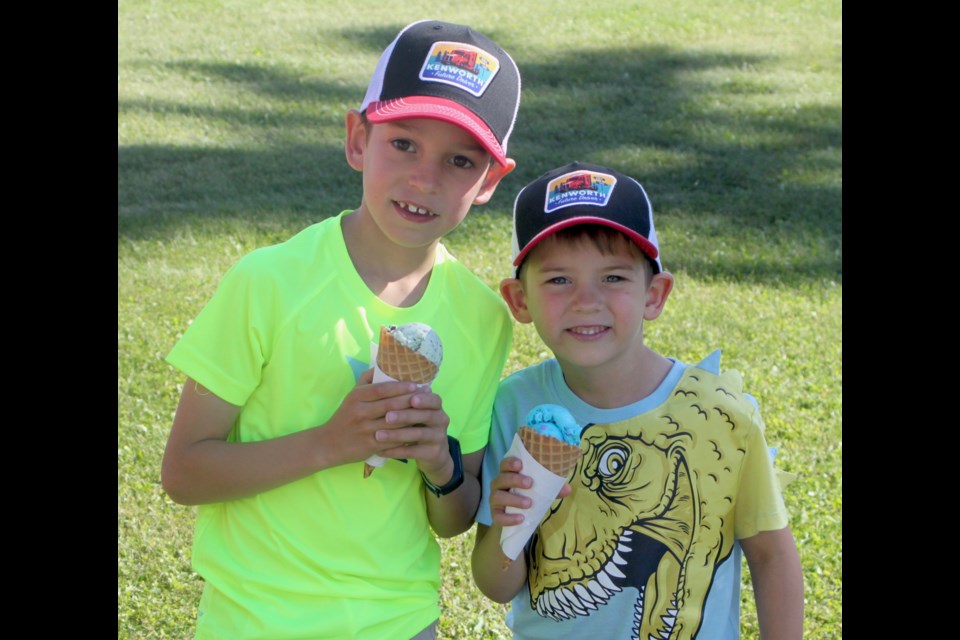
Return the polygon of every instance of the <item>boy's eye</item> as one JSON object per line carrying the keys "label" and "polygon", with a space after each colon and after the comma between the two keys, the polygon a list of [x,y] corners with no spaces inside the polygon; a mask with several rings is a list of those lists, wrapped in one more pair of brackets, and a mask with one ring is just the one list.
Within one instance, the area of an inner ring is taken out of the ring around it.
{"label": "boy's eye", "polygon": [[611,274],[605,277],[606,282],[616,283],[623,282],[626,280],[623,276]]}
{"label": "boy's eye", "polygon": [[392,146],[397,149],[401,151],[413,151],[414,149],[412,142],[406,139],[396,139],[391,141]]}
{"label": "boy's eye", "polygon": [[473,161],[465,156],[459,155],[455,156],[451,159],[451,163],[455,166],[459,168],[470,168],[474,166]]}
{"label": "boy's eye", "polygon": [[547,281],[548,284],[565,284],[569,282],[569,279],[565,276],[557,276],[549,279]]}

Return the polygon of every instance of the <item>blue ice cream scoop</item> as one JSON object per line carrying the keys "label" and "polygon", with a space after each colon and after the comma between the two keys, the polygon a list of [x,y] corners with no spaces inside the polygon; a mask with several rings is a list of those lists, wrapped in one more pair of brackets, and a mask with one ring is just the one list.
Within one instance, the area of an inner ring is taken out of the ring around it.
{"label": "blue ice cream scoop", "polygon": [[525,425],[544,435],[555,438],[571,445],[579,446],[582,428],[567,409],[561,406],[552,404],[541,404],[530,410],[526,417]]}

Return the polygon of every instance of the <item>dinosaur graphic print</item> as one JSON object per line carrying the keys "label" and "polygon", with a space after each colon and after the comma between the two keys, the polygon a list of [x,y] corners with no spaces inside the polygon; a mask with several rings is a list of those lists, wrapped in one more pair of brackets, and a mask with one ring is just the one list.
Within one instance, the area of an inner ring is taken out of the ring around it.
{"label": "dinosaur graphic print", "polygon": [[572,494],[552,505],[527,548],[530,605],[540,616],[560,620],[589,615],[626,587],[635,587],[640,595],[634,607],[634,639],[685,640],[695,639],[702,623],[704,605],[718,566],[730,555],[734,544],[734,519],[742,465],[751,431],[763,428],[756,407],[742,393],[742,379],[736,370],[717,375],[689,366],[666,402],[648,412],[619,423],[588,425],[584,430],[581,443],[583,455],[570,479]]}

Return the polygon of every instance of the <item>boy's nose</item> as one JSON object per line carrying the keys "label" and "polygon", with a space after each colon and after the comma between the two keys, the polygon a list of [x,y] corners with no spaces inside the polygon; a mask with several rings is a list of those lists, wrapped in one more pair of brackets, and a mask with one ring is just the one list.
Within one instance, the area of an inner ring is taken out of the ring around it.
{"label": "boy's nose", "polygon": [[440,173],[439,169],[430,163],[424,162],[419,162],[411,171],[409,178],[409,183],[422,192],[427,193],[431,193],[435,192],[439,189]]}
{"label": "boy's nose", "polygon": [[591,284],[581,284],[576,287],[573,300],[575,309],[579,311],[585,311],[594,310],[600,306],[602,297],[599,289]]}

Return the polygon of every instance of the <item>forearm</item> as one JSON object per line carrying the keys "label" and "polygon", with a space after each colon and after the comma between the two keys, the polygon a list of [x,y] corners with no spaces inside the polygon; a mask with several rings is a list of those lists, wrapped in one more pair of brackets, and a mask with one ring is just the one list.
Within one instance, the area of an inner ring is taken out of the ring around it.
{"label": "forearm", "polygon": [[358,460],[362,452],[353,452],[330,440],[332,432],[324,428],[310,428],[275,439],[247,443],[229,442],[229,435],[240,414],[240,407],[230,404],[191,380],[186,380],[162,461],[161,478],[164,489],[175,502],[191,505],[225,501],[251,496],[304,477],[319,470],[348,462],[350,453]]}
{"label": "forearm", "polygon": [[473,577],[478,587],[487,597],[496,602],[503,603],[510,602],[519,592],[526,580],[527,572],[525,558],[522,553],[504,569],[503,562],[507,559],[500,547],[500,539],[502,528],[498,525],[489,526],[478,524],[475,543],[471,560]]}
{"label": "forearm", "polygon": [[219,502],[248,497],[286,484],[343,462],[336,457],[336,451],[324,446],[322,429],[310,429],[272,440],[246,443],[229,442],[219,439],[202,440],[179,448],[174,452],[168,450],[164,457],[162,472],[163,486],[173,500],[182,504],[192,505]]}
{"label": "forearm", "polygon": [[[478,478],[480,465],[482,461],[483,450],[463,456],[463,484],[452,492],[444,496],[437,497],[425,489],[428,518],[435,533],[439,536],[445,538],[456,536],[468,530],[472,525],[479,503],[481,491]],[[441,486],[449,481],[453,473],[453,460],[449,465],[449,472],[445,471],[438,476],[429,478],[437,486]]]}
{"label": "forearm", "polygon": [[761,640],[801,640],[803,631],[803,580],[800,562],[795,543],[789,528],[777,531],[763,532],[751,538],[741,541],[750,569],[755,596]]}
{"label": "forearm", "polygon": [[437,497],[425,489],[428,518],[435,533],[442,538],[454,537],[468,530],[473,525],[473,518],[479,505],[480,489],[477,478],[465,472],[463,483],[458,489],[444,496]]}

